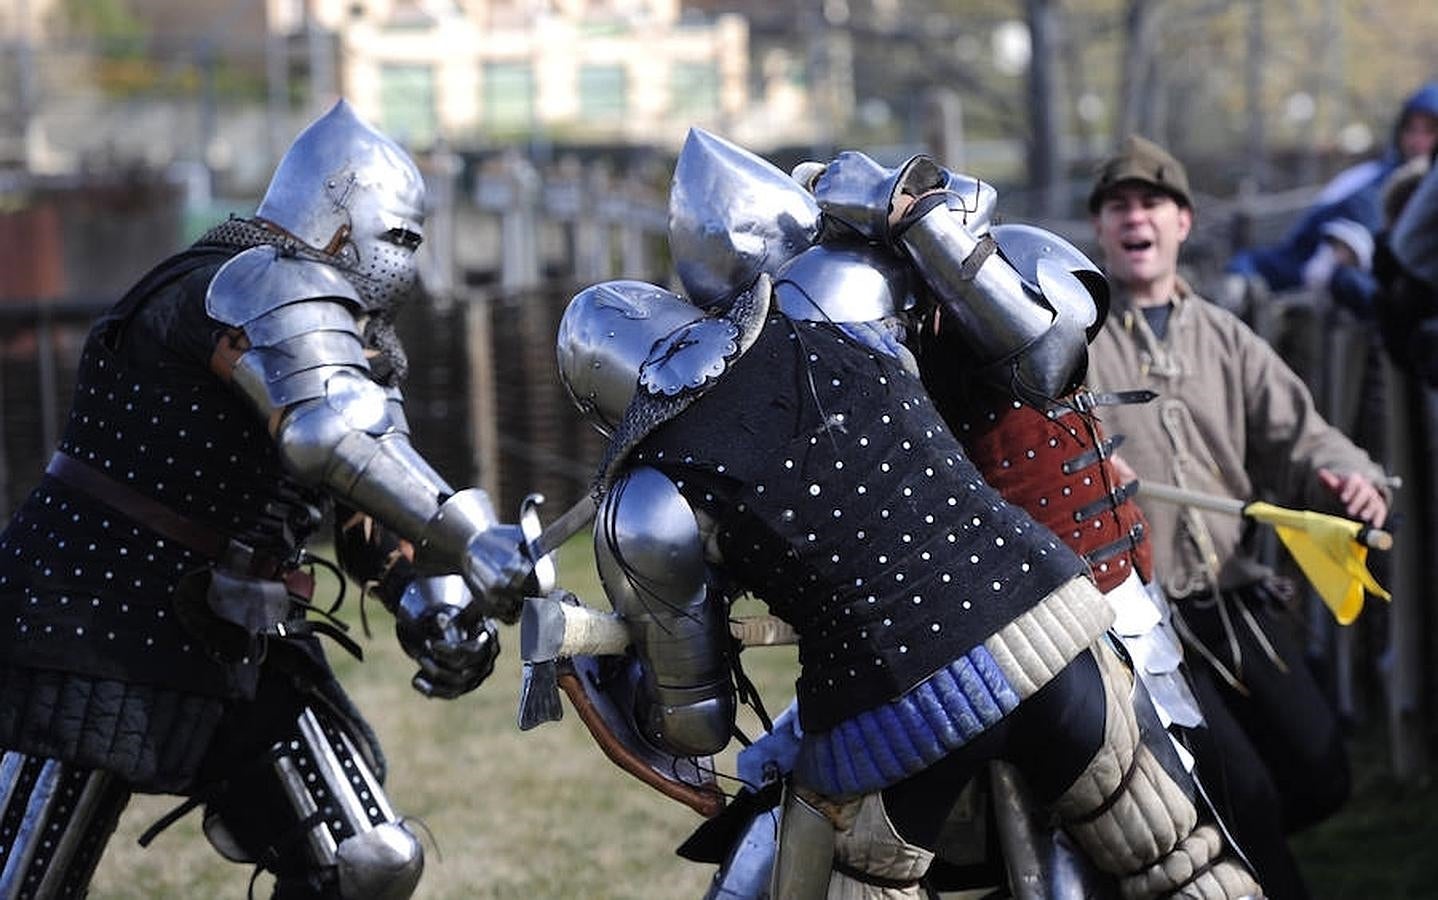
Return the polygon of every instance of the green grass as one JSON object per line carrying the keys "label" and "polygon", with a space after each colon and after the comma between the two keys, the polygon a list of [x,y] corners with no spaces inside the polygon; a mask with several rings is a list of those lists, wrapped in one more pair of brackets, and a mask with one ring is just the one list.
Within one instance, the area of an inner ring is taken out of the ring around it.
{"label": "green grass", "polygon": [[[673,851],[701,820],[696,814],[620,771],[604,757],[570,707],[562,720],[521,733],[515,724],[520,674],[517,629],[505,629],[500,638],[504,651],[494,675],[475,692],[453,701],[427,700],[408,686],[413,667],[392,636],[392,620],[371,600],[368,607],[375,638],[362,642],[367,657],[361,664],[338,652],[330,654],[344,684],[381,737],[390,764],[388,791],[396,811],[421,819],[435,839],[427,844],[426,870],[417,898],[609,898],[635,900],[701,897],[713,870],[681,859]],[[146,796],[131,802],[96,876],[92,896],[99,898],[243,898],[251,870],[221,859],[204,840],[196,812],[161,834],[147,850],[136,846],[137,835],[176,803],[175,798]],[[746,652],[745,664],[774,712],[790,697],[796,662],[792,647]],[[595,605],[606,607],[594,575],[588,537],[575,539],[560,551],[561,582]],[[358,633],[358,608],[348,601],[342,613]],[[720,757],[721,770],[734,771],[732,748]],[[255,895],[268,896],[271,879],[262,875]],[[748,734],[758,733],[756,719],[740,719]]]}
{"label": "green grass", "polygon": [[1354,774],[1353,796],[1338,814],[1295,837],[1291,843],[1316,900],[1345,900],[1438,898],[1438,785],[1430,779],[1418,785],[1400,783],[1391,775],[1379,726],[1370,726],[1350,743]]}
{"label": "green grass", "polygon": [[[517,631],[507,628],[501,637],[505,649],[495,673],[478,691],[454,701],[427,700],[408,687],[413,667],[393,640],[391,619],[370,602],[374,639],[363,642],[367,659],[361,664],[340,653],[331,654],[340,676],[381,737],[390,762],[389,793],[396,810],[422,820],[433,835],[418,898],[611,898],[627,900],[699,898],[713,869],[681,860],[673,850],[700,821],[697,815],[618,770],[601,753],[570,709],[562,720],[520,733],[515,723],[520,674]],[[1353,800],[1338,815],[1295,839],[1294,846],[1317,900],[1438,898],[1438,788],[1397,785],[1386,773],[1381,741],[1366,734],[1354,742],[1355,788]],[[195,813],[161,835],[147,851],[134,841],[151,822],[174,805],[174,797],[140,797],[130,805],[97,875],[92,896],[102,898],[244,897],[250,869],[223,861],[203,839]],[[792,647],[745,652],[745,665],[773,714],[792,696],[796,659]],[[560,551],[561,582],[594,605],[603,606],[587,536],[573,540]],[[719,758],[720,770],[733,772],[733,747]],[[751,735],[759,732],[757,720],[745,713],[740,724]],[[342,612],[358,631],[358,608],[350,603]],[[262,875],[256,896],[268,896],[270,880]]]}

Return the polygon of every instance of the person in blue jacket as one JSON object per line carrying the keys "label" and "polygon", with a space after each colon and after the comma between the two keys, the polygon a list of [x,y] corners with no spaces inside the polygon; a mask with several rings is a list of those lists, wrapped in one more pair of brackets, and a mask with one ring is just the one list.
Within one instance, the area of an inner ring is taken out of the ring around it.
{"label": "person in blue jacket", "polygon": [[1326,283],[1334,265],[1330,260],[1325,266],[1326,224],[1339,219],[1354,221],[1375,234],[1383,228],[1382,187],[1389,176],[1408,160],[1431,155],[1438,146],[1438,79],[1422,85],[1403,104],[1394,127],[1391,144],[1382,157],[1361,163],[1339,174],[1319,194],[1314,205],[1306,211],[1278,244],[1238,251],[1227,265],[1229,273],[1261,279],[1274,292]]}

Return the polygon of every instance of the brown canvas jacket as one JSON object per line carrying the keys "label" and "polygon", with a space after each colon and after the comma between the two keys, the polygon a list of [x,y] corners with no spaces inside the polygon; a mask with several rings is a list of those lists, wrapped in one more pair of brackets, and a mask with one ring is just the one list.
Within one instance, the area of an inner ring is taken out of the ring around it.
{"label": "brown canvas jacket", "polygon": [[[1318,414],[1308,388],[1265,341],[1234,315],[1197,295],[1181,281],[1164,342],[1158,341],[1143,316],[1122,294],[1116,294],[1110,316],[1090,347],[1089,387],[1099,392],[1149,388],[1160,396],[1148,404],[1100,408],[1099,412],[1108,433],[1126,435],[1119,453],[1143,480],[1173,484],[1193,490],[1241,500],[1268,499],[1279,504],[1340,512],[1315,475],[1320,466],[1341,473],[1359,471],[1381,484],[1382,470],[1359,448]],[[1237,516],[1191,510],[1139,497],[1150,524],[1158,576],[1171,596],[1182,597],[1207,588],[1215,572],[1219,588],[1237,587],[1262,577],[1268,570],[1240,547],[1244,522]],[[1212,542],[1208,547],[1195,518],[1201,516]]]}

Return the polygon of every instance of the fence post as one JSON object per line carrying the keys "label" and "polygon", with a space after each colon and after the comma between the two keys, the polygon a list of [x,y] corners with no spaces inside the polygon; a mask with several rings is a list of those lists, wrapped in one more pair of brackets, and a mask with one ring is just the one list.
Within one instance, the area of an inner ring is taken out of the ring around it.
{"label": "fence post", "polygon": [[464,318],[469,406],[468,415],[473,462],[470,482],[481,487],[493,498],[499,497],[499,466],[497,404],[493,371],[491,301],[482,291],[467,291],[464,300]]}
{"label": "fence post", "polygon": [[[1395,599],[1390,608],[1385,685],[1391,761],[1395,776],[1405,783],[1414,783],[1427,772],[1422,717],[1422,683],[1423,611],[1420,599],[1426,596],[1425,570],[1433,565],[1427,557],[1431,549],[1429,536],[1408,532],[1402,535],[1393,548],[1391,590]],[[1404,479],[1406,488],[1397,492],[1392,513],[1416,528],[1423,527],[1422,505],[1432,500],[1419,494],[1426,479],[1414,476],[1417,467],[1431,464],[1415,450],[1416,430],[1425,424],[1413,421],[1413,412],[1422,406],[1421,387],[1389,360],[1385,360],[1385,376],[1395,389],[1387,393],[1386,431],[1394,468]]]}
{"label": "fence post", "polygon": [[537,224],[541,199],[540,176],[527,161],[515,155],[504,158],[498,173],[482,173],[476,180],[473,199],[476,207],[498,217],[500,224],[499,290],[505,294],[533,288],[540,281]]}
{"label": "fence post", "polygon": [[576,224],[576,259],[575,272],[578,283],[586,285],[606,280],[610,277],[612,248],[609,221],[601,214],[604,200],[611,190],[611,179],[608,169],[602,165],[595,165],[582,175],[581,182],[584,195],[579,205]]}

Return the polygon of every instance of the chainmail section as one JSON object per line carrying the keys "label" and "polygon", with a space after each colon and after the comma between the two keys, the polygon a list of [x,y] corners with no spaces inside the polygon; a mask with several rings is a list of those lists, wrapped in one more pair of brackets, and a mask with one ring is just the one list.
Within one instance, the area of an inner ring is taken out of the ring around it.
{"label": "chainmail section", "polygon": [[377,310],[366,318],[363,335],[366,346],[375,350],[377,355],[370,359],[371,371],[377,381],[386,386],[395,386],[404,381],[408,373],[408,358],[395,326],[394,317],[396,311],[392,309]]}
{"label": "chainmail section", "polygon": [[[698,387],[670,396],[639,390],[627,408],[606,449],[593,489],[595,500],[602,498],[612,483],[628,454],[646,437],[661,425],[679,415],[724,376],[720,375]],[[773,285],[767,276],[761,276],[755,285],[739,297],[721,317],[735,324],[738,330],[737,351],[724,361],[726,370],[745,353],[757,338],[767,319]]]}
{"label": "chainmail section", "polygon": [[278,247],[286,254],[301,257],[328,264],[329,260],[321,253],[293,237],[263,226],[256,221],[231,215],[226,221],[208,230],[196,242],[197,246],[206,244],[247,249],[257,246],[266,245]]}
{"label": "chainmail section", "polygon": [[[266,227],[255,220],[232,216],[224,222],[208,230],[196,241],[196,245],[213,245],[238,248],[242,250],[264,245],[277,247],[284,254],[330,266],[344,273],[345,277],[360,288],[365,280],[356,273],[335,264],[334,258],[282,232]],[[377,382],[393,387],[403,381],[408,373],[408,358],[394,326],[394,309],[386,308],[375,312],[366,319],[363,329],[364,344],[378,353],[371,361],[371,370]]]}

